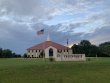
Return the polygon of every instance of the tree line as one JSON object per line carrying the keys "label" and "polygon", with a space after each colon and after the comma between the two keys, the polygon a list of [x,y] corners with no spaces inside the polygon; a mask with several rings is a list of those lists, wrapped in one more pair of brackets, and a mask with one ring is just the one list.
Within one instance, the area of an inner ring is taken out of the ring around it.
{"label": "tree line", "polygon": [[[85,54],[87,58],[88,57],[110,57],[110,42],[106,42],[102,43],[98,46],[91,44],[92,43],[88,40],[81,40],[79,44],[78,45],[74,44],[73,45],[71,48],[74,55],[75,54]],[[18,58],[23,57],[19,54],[17,54],[13,52],[9,49],[4,49],[0,48],[0,58]],[[27,55],[26,52],[23,56],[24,58],[28,56]]]}
{"label": "tree line", "polygon": [[13,52],[9,49],[4,49],[0,48],[0,58],[20,58],[22,56],[19,54],[17,54]]}
{"label": "tree line", "polygon": [[78,45],[74,44],[71,48],[72,48],[72,52],[75,54],[85,54],[87,58],[88,57],[110,57],[110,42],[108,42],[102,43],[98,46],[91,44],[92,43],[88,40],[81,40],[79,44]]}

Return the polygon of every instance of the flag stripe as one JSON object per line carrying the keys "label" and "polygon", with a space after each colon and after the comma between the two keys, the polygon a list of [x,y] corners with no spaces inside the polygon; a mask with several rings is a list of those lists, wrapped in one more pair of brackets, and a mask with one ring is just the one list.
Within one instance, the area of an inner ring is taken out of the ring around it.
{"label": "flag stripe", "polygon": [[44,33],[44,29],[43,29],[39,31],[37,31],[37,35],[43,35]]}

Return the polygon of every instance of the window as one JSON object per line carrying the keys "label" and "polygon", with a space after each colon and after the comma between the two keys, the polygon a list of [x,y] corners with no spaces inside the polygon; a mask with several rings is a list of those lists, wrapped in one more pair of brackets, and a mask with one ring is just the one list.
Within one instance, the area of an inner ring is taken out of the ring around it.
{"label": "window", "polygon": [[49,56],[53,56],[53,49],[51,47],[49,50]]}
{"label": "window", "polygon": [[68,53],[68,50],[67,51]]}
{"label": "window", "polygon": [[59,52],[59,50],[56,51]]}
{"label": "window", "polygon": [[59,53],[63,52],[61,51],[63,50],[58,50]]}

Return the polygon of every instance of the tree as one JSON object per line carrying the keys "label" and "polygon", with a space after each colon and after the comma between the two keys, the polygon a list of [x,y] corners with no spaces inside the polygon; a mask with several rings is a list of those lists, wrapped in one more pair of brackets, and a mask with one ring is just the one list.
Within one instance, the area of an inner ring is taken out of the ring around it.
{"label": "tree", "polygon": [[16,54],[16,58],[21,58],[21,55],[20,54]]}
{"label": "tree", "polygon": [[0,48],[0,58],[2,58],[2,48]]}
{"label": "tree", "polygon": [[99,51],[97,46],[93,45],[91,45],[89,49],[88,57],[89,56],[96,57]]}
{"label": "tree", "polygon": [[16,53],[12,53],[12,57],[16,58]]}
{"label": "tree", "polygon": [[104,42],[106,43],[102,43],[98,46],[103,46],[110,45],[110,42]]}
{"label": "tree", "polygon": [[86,54],[87,57],[91,57],[90,56],[92,57],[97,55],[98,51],[98,47],[94,45],[93,45],[87,40],[81,40],[81,41],[78,45],[74,44],[72,47],[72,49],[73,53],[78,54]]}
{"label": "tree", "polygon": [[82,41],[78,44],[81,46],[91,46],[91,43],[87,40],[80,40]]}
{"label": "tree", "polygon": [[9,49],[4,49],[0,48],[0,58],[20,58],[22,56],[13,52]]}
{"label": "tree", "polygon": [[5,49],[5,51],[4,49],[2,53],[3,57],[4,58],[11,58],[12,56],[12,51],[8,49]]}
{"label": "tree", "polygon": [[26,53],[24,53],[23,57],[26,58],[28,57]]}
{"label": "tree", "polygon": [[79,54],[84,53],[82,51],[82,47],[78,45],[74,44],[71,48],[72,48],[72,52],[75,54]]}
{"label": "tree", "polygon": [[110,42],[106,42],[101,44],[100,43],[99,48],[101,55],[108,56],[110,57]]}

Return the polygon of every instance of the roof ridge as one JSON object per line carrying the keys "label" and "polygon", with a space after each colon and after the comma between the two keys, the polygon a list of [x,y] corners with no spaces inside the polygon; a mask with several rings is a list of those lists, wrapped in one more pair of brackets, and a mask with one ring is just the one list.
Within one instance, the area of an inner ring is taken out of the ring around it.
{"label": "roof ridge", "polygon": [[40,43],[33,46],[27,49],[27,50],[32,49],[45,49],[49,47],[50,46],[51,46],[57,49],[66,49],[70,47],[68,47],[63,45],[52,41],[47,41]]}

